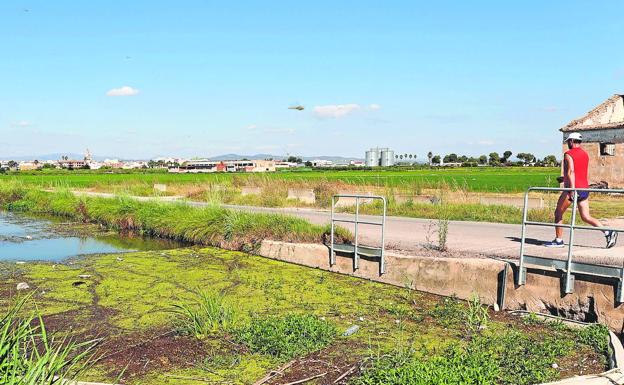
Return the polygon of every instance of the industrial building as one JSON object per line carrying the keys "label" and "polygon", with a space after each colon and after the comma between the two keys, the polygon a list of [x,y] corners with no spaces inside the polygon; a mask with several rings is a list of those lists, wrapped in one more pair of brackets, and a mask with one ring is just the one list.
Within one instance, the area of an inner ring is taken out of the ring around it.
{"label": "industrial building", "polygon": [[380,148],[372,148],[365,153],[365,165],[368,167],[379,167],[377,166],[386,167],[393,166],[395,163],[395,158],[394,151],[388,148]]}
{"label": "industrial building", "polygon": [[222,172],[269,172],[276,171],[276,164],[274,161],[264,160],[228,160],[224,161],[202,160],[192,160],[182,164],[180,167],[175,167],[169,168],[169,172],[186,173],[199,173]]}

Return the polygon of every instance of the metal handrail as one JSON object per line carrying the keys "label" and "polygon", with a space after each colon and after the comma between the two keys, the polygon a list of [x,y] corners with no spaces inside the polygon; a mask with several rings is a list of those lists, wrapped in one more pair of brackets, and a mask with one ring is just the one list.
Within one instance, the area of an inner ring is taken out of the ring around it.
{"label": "metal handrail", "polygon": [[[358,251],[359,243],[359,237],[358,228],[360,224],[366,225],[381,226],[381,248],[371,248],[380,250],[380,274],[385,274],[385,227],[387,208],[387,203],[386,198],[382,196],[370,195],[344,194],[332,195],[331,214],[331,238],[330,265],[334,265],[336,262],[335,247],[335,222],[346,223],[350,223],[354,224],[354,268],[356,271],[359,267],[359,255]],[[383,212],[381,222],[363,221],[359,219],[360,199],[366,199],[381,200],[383,203]],[[356,202],[355,216],[355,220],[339,219],[335,218],[335,205],[338,198],[355,198]]]}
{"label": "metal handrail", "polygon": [[[578,265],[573,262],[573,251],[574,233],[576,229],[599,231],[609,231],[624,232],[624,229],[609,227],[599,227],[576,225],[576,214],[578,207],[578,192],[587,192],[619,194],[624,194],[624,189],[607,189],[585,188],[565,188],[543,187],[529,187],[525,193],[521,234],[520,257],[517,284],[522,285],[526,284],[525,252],[526,230],[526,225],[565,228],[569,229],[569,240],[567,258],[565,270],[566,270],[564,289],[564,293],[573,293],[574,285],[573,266]],[[570,224],[561,224],[533,221],[527,220],[528,214],[528,205],[529,193],[532,191],[571,192],[575,192],[573,199],[572,214]],[[617,298],[619,302],[624,302],[624,293],[622,290],[622,281],[624,281],[624,268],[618,268],[619,272],[618,276],[612,276],[619,279]],[[594,265],[599,270],[600,266]]]}

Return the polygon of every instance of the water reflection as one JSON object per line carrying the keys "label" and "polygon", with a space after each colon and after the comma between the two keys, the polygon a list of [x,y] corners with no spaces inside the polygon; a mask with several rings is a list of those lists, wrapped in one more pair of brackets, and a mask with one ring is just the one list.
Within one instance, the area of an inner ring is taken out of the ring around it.
{"label": "water reflection", "polygon": [[0,211],[0,261],[32,261],[36,260],[53,261],[59,261],[69,257],[89,254],[166,249],[180,247],[178,243],[164,240],[122,235],[100,234],[78,235],[74,232],[68,231],[65,225],[51,219],[34,218]]}

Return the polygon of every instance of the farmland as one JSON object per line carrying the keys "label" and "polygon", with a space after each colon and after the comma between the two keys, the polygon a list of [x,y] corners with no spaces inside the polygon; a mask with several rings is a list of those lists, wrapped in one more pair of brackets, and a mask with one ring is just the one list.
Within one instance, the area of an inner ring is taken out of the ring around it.
{"label": "farmland", "polygon": [[479,167],[475,168],[421,168],[409,170],[396,170],[392,169],[376,171],[362,170],[327,170],[287,171],[262,174],[228,174],[224,173],[202,174],[173,174],[163,171],[106,173],[99,171],[83,171],[85,170],[18,173],[0,176],[0,180],[17,180],[27,184],[49,188],[54,187],[81,188],[137,188],[141,186],[152,188],[153,184],[183,185],[200,184],[251,185],[266,182],[277,182],[293,185],[307,186],[325,182],[356,186],[370,186],[382,188],[417,189],[431,189],[446,188],[459,189],[472,192],[495,192],[508,193],[525,191],[528,186],[557,186],[556,178],[560,172],[559,168],[523,167]]}

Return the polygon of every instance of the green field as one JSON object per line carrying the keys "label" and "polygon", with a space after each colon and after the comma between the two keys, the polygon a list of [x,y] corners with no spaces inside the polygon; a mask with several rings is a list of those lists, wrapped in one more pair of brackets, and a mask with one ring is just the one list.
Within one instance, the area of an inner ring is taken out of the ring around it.
{"label": "green field", "polygon": [[560,172],[559,168],[504,167],[500,168],[482,167],[484,168],[427,168],[408,170],[391,170],[371,171],[367,170],[289,171],[261,174],[245,174],[241,173],[223,174],[173,174],[165,172],[130,172],[106,173],[95,171],[64,171],[17,173],[0,176],[0,180],[18,180],[26,184],[47,187],[84,188],[106,186],[143,185],[151,187],[155,183],[171,185],[180,184],[250,184],[270,182],[276,180],[295,185],[312,185],[325,182],[333,182],[354,185],[411,189],[442,188],[458,189],[475,192],[520,192],[531,186],[557,186],[556,178]]}

